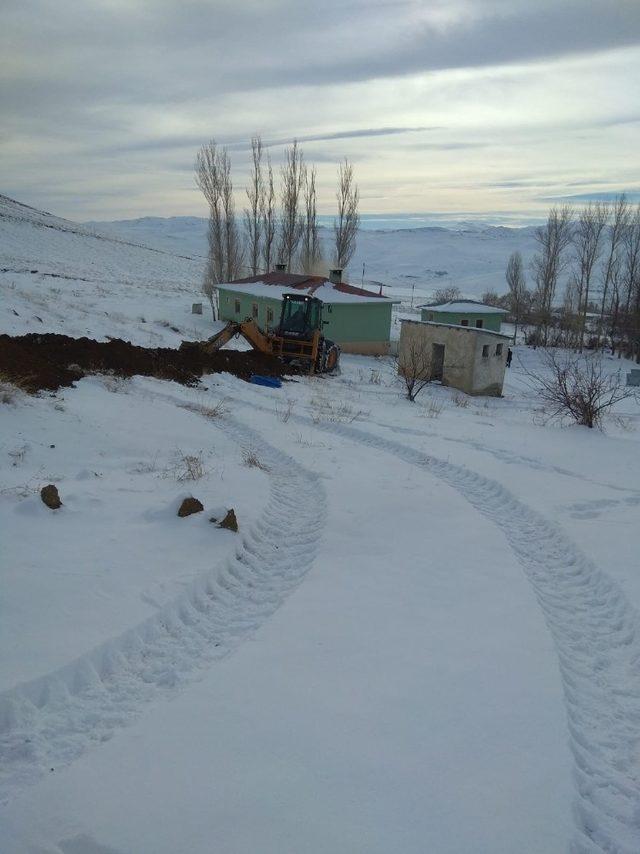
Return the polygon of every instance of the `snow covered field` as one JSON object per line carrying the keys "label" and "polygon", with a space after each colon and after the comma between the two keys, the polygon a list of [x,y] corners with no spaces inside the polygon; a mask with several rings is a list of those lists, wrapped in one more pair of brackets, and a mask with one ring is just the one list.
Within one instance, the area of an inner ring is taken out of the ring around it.
{"label": "snow covered field", "polygon": [[[284,852],[464,853],[638,852],[640,848],[640,646],[637,526],[640,510],[639,405],[627,400],[605,432],[542,424],[524,372],[539,355],[518,347],[502,399],[470,399],[440,386],[427,389],[414,405],[404,400],[390,360],[345,355],[340,377],[299,378],[276,390],[249,385],[227,375],[209,376],[195,390],[149,378],[88,377],[53,396],[8,395],[0,407],[0,821],[2,854],[142,854]],[[32,214],[0,222],[1,332],[60,331],[166,343],[203,334],[208,320],[188,314],[199,287],[199,262],[34,223]],[[177,501],[188,492],[203,500],[205,514],[177,519]],[[237,511],[240,534],[222,531],[207,520],[230,506]],[[36,492],[47,481],[58,484],[64,507],[51,513]],[[184,456],[202,459],[203,476],[184,481]]]}

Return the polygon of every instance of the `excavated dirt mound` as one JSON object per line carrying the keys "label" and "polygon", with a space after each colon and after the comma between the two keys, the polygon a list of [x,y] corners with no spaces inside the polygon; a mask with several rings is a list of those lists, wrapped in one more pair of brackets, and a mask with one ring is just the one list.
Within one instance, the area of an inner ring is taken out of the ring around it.
{"label": "excavated dirt mound", "polygon": [[21,336],[0,335],[0,377],[30,392],[45,390],[54,391],[61,387],[72,385],[74,381],[89,373],[108,373],[123,377],[141,375],[173,380],[188,385],[195,385],[203,374],[227,372],[247,381],[254,374],[278,377],[296,372],[293,367],[270,355],[254,351],[223,350],[207,355],[196,343],[184,342],[179,350],[167,348],[143,348],[119,339],[100,342],[87,338],[76,339],[56,334],[29,334]]}

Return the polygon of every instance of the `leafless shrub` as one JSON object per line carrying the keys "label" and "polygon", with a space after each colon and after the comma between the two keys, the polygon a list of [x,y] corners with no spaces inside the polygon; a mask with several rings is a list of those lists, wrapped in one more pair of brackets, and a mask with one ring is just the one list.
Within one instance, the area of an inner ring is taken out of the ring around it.
{"label": "leafless shrub", "polygon": [[413,403],[418,395],[432,379],[432,366],[431,349],[429,345],[418,337],[410,337],[398,358],[397,365],[398,374],[402,377],[406,391],[406,398]]}
{"label": "leafless shrub", "polygon": [[290,419],[295,406],[295,399],[288,398],[283,404],[276,404],[275,410],[278,420],[286,424]]}
{"label": "leafless shrub", "polygon": [[436,305],[454,301],[462,296],[459,287],[451,285],[437,289],[433,294],[433,298],[429,303]]}
{"label": "leafless shrub", "polygon": [[469,408],[469,400],[468,396],[461,393],[455,393],[452,398],[455,405],[460,408]]}
{"label": "leafless shrub", "polygon": [[545,350],[542,356],[543,367],[540,371],[524,370],[530,385],[543,401],[547,420],[569,420],[589,428],[601,427],[607,410],[622,400],[636,396],[634,389],[624,386],[620,372],[607,373],[602,358],[597,354],[581,355]]}
{"label": "leafless shrub", "polygon": [[244,449],[242,453],[242,460],[244,465],[251,468],[257,468],[267,473],[270,470],[268,466],[259,459],[256,452],[252,449]]}
{"label": "leafless shrub", "polygon": [[382,381],[380,371],[375,369],[371,369],[369,380],[369,384],[380,385]]}

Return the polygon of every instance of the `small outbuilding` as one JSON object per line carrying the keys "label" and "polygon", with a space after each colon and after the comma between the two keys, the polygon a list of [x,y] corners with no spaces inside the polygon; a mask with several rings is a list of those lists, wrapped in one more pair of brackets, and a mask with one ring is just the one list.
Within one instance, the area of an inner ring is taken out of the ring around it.
{"label": "small outbuilding", "polygon": [[473,328],[483,329],[497,332],[501,332],[501,324],[508,312],[503,309],[472,300],[460,299],[434,305],[421,305],[421,320]]}
{"label": "small outbuilding", "polygon": [[282,298],[285,293],[306,293],[321,300],[323,304],[323,331],[327,338],[337,343],[344,352],[371,355],[380,355],[389,353],[392,307],[395,301],[385,296],[342,282],[342,270],[331,270],[329,277],[287,273],[282,269],[218,285],[220,319],[237,321],[252,317],[264,332],[274,329],[280,320]]}
{"label": "small outbuilding", "polygon": [[420,379],[429,378],[472,395],[501,396],[508,351],[511,338],[500,333],[480,328],[424,321],[402,320],[398,354],[398,371],[402,374],[409,372]]}

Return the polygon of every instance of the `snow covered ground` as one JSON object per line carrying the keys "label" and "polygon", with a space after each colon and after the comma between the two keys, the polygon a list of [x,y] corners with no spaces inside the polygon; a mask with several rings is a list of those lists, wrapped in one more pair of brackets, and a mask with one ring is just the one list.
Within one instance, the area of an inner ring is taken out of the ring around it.
{"label": "snow covered ground", "polygon": [[[640,851],[640,646],[637,526],[640,509],[639,405],[626,400],[605,432],[542,424],[524,372],[540,358],[535,351],[517,348],[502,399],[473,399],[434,385],[414,405],[404,399],[391,360],[344,355],[340,377],[300,378],[276,390],[249,385],[226,375],[209,376],[195,390],[149,378],[88,377],[54,396],[9,394],[0,406],[0,822],[3,854],[347,853],[634,852]],[[141,249],[35,225],[27,219],[0,227],[0,269],[22,264],[40,273],[1,272],[1,331],[64,331],[70,334],[119,335],[147,345],[147,324],[165,344],[187,336],[198,279],[189,261]],[[36,491],[46,482],[56,482],[65,506],[53,513],[42,506]],[[189,492],[202,500],[206,513],[177,519],[177,501]],[[234,506],[241,527],[237,536],[207,521]],[[202,460],[203,477],[184,481],[186,455]],[[54,263],[66,272],[50,298],[48,276]]]}

